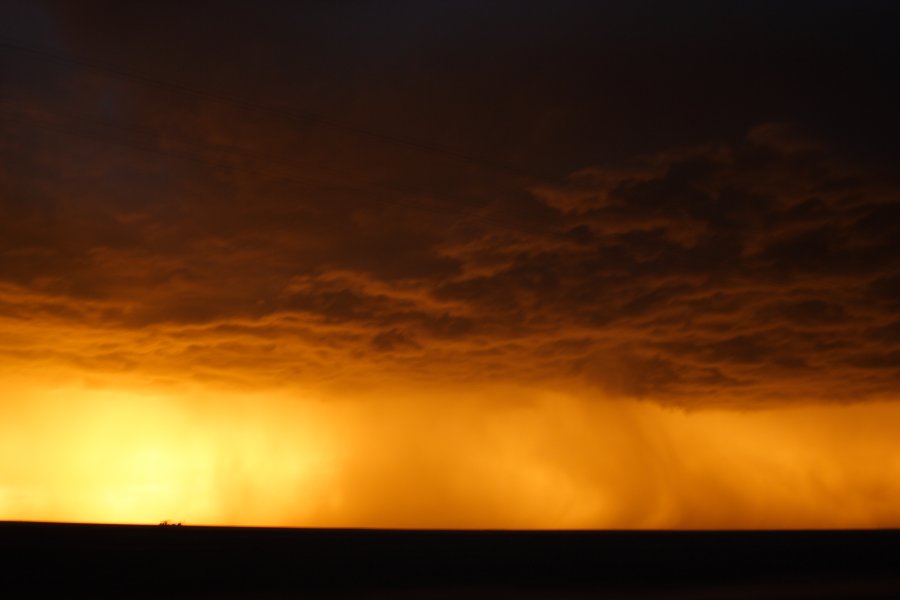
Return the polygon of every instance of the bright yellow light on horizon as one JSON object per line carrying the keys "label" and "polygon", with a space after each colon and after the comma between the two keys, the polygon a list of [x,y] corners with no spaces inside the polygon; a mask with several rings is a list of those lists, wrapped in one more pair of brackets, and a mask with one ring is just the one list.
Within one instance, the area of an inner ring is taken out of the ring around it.
{"label": "bright yellow light on horizon", "polygon": [[372,393],[353,399],[319,399],[287,392],[251,393],[209,391],[136,393],[126,390],[47,385],[6,391],[18,394],[21,401],[4,405],[0,430],[0,519],[148,523],[166,520],[197,524],[297,526],[534,528],[704,528],[883,527],[900,525],[900,407],[889,404],[778,409],[754,412],[720,411],[681,412],[652,405],[588,399],[577,394],[501,388],[470,395],[428,392],[431,396]]}
{"label": "bright yellow light on horizon", "polygon": [[[308,485],[327,476],[330,444],[322,438],[321,427],[309,407],[304,411],[284,411],[290,426],[276,416],[260,413],[259,398],[237,398],[223,395],[204,403],[195,398],[133,393],[117,390],[91,390],[64,388],[31,395],[28,405],[19,408],[17,417],[2,424],[2,482],[0,486],[0,518],[13,519],[133,523],[150,523],[165,520],[207,524],[241,522],[277,525],[288,515],[304,517],[303,503],[292,496],[290,503],[279,502],[279,483],[288,477],[293,485]],[[256,504],[256,495],[269,495],[267,514],[238,510],[242,502]]]}

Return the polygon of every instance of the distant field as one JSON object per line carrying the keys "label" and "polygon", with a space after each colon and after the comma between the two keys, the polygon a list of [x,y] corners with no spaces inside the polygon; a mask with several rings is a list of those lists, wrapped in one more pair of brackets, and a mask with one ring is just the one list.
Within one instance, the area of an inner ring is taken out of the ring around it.
{"label": "distant field", "polygon": [[50,593],[57,598],[77,594],[107,594],[120,597],[284,598],[304,597],[427,598],[702,598],[900,598],[900,531],[738,532],[569,532],[341,530],[48,524],[0,522],[0,549],[4,555],[2,587],[10,598]]}

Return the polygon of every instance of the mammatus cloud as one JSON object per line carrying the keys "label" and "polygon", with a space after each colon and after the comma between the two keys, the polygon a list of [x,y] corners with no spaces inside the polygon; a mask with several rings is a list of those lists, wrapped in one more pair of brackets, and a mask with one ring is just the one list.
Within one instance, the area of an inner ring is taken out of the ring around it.
{"label": "mammatus cloud", "polygon": [[[73,163],[70,186],[22,179],[7,167],[2,301],[8,329],[27,341],[6,347],[10,360],[38,354],[89,368],[152,371],[157,377],[216,376],[292,385],[338,379],[408,379],[493,382],[556,381],[564,386],[588,383],[609,394],[689,407],[890,399],[898,382],[896,287],[900,279],[897,188],[891,181],[779,125],[762,125],[737,144],[684,148],[648,157],[625,169],[589,168],[572,175],[565,184],[533,188],[528,212],[510,213],[510,198],[494,196],[473,219],[460,214],[446,227],[440,213],[418,213],[356,197],[300,196],[290,188],[276,192],[251,185],[228,187],[238,175],[224,172],[202,181],[187,173],[161,184],[151,177],[136,198],[117,178],[89,194],[85,187],[102,181]],[[291,202],[298,217],[290,221],[266,216]],[[146,168],[150,173],[166,168],[165,159]],[[210,196],[212,190],[227,191],[231,198]],[[59,340],[58,330],[80,332]]]}
{"label": "mammatus cloud", "polygon": [[[783,126],[757,126],[740,145],[691,149],[648,159],[646,169],[617,172],[588,170],[573,177],[573,189],[538,190],[539,195],[578,225],[572,228],[586,250],[569,252],[563,272],[578,264],[592,275],[574,282],[583,299],[593,291],[594,302],[573,304],[565,313],[583,316],[599,330],[621,331],[602,345],[624,365],[604,376],[604,359],[587,360],[584,367],[606,385],[619,386],[645,397],[686,395],[696,402],[736,397],[776,402],[793,399],[844,400],[891,396],[898,372],[894,347],[880,333],[895,322],[889,296],[876,292],[895,280],[900,266],[897,239],[897,186],[860,167],[849,165],[827,148],[795,135]],[[571,293],[560,299],[570,303]]]}

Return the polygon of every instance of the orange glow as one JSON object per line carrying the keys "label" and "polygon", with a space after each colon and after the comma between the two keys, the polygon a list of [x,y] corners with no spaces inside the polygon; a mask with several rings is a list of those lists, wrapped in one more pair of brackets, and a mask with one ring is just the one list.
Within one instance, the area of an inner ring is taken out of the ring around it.
{"label": "orange glow", "polygon": [[896,174],[896,70],[882,10],[831,7],[812,21],[794,6],[782,14],[697,9],[633,10],[603,1],[509,18],[498,5],[474,19],[467,10],[408,1],[380,17],[374,3],[357,13],[340,3],[286,3],[280,12],[263,3],[172,3],[152,18],[122,1],[84,11],[82,3],[10,1],[0,9],[0,520],[322,527],[719,529],[900,527],[900,186]]}
{"label": "orange glow", "polygon": [[4,405],[0,431],[0,519],[154,523],[166,520],[195,524],[476,528],[787,528],[884,527],[900,525],[900,407],[889,404],[780,408],[754,412],[670,410],[648,403],[626,403],[579,394],[504,387],[478,391],[371,392],[332,398],[282,390],[256,393],[198,388],[137,393],[130,389],[53,383],[40,386],[32,382],[7,386],[3,395],[19,400]]}

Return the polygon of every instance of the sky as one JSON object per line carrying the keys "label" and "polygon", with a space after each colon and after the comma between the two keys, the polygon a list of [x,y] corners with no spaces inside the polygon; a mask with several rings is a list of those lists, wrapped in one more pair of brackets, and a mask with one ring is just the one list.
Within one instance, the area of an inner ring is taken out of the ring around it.
{"label": "sky", "polygon": [[900,6],[878,1],[636,2],[146,2],[2,0],[0,4],[0,519],[295,526],[486,528],[815,528],[900,526],[900,187],[896,167],[900,153]]}

